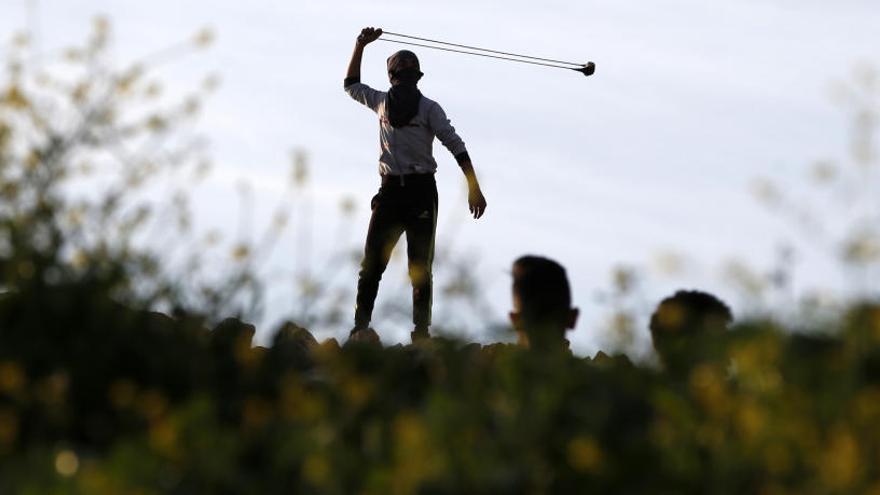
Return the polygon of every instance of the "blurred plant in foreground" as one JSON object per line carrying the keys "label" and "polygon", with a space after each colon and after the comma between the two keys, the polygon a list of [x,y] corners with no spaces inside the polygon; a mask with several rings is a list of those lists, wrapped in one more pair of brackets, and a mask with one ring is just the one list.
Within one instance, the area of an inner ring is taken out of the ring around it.
{"label": "blurred plant in foreground", "polygon": [[[800,194],[795,189],[781,186],[768,177],[756,180],[753,185],[753,191],[757,198],[768,207],[794,223],[810,246],[817,248],[840,266],[846,276],[846,288],[834,290],[840,295],[829,299],[826,287],[817,287],[804,306],[838,305],[845,300],[876,296],[880,293],[880,218],[880,163],[876,143],[880,118],[880,78],[875,68],[865,65],[858,67],[851,81],[835,83],[832,97],[848,114],[851,122],[849,157],[839,160],[826,159],[815,162],[808,171],[809,189]],[[741,265],[732,265],[729,271],[732,281],[739,284],[745,292],[761,297],[767,288],[786,288],[793,273],[792,263],[798,254],[792,246],[782,246],[780,250],[776,268],[761,276]]]}
{"label": "blurred plant in foreground", "polygon": [[222,246],[215,237],[195,241],[189,197],[191,190],[211,169],[204,141],[190,129],[203,105],[203,100],[219,84],[217,76],[208,76],[195,91],[171,102],[163,94],[163,85],[150,75],[151,69],[187,52],[209,46],[214,36],[208,28],[197,33],[190,40],[156,52],[121,68],[114,64],[108,49],[112,33],[107,19],[96,18],[87,43],[54,53],[34,54],[28,49],[32,40],[25,34],[16,35],[0,83],[0,285],[8,291],[88,280],[120,301],[168,308],[196,308],[208,314],[221,309],[227,314],[248,311],[257,297],[259,282],[252,274],[253,247],[233,244],[208,271],[204,265]]}

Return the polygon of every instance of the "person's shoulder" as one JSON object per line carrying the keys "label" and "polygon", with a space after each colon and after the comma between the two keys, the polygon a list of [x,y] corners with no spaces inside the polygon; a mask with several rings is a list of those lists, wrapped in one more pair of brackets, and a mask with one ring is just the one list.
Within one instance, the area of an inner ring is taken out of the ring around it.
{"label": "person's shoulder", "polygon": [[369,91],[373,92],[377,94],[385,95],[387,93],[384,91],[378,90],[372,87],[367,84],[360,81],[353,81],[355,82],[350,82],[344,85],[344,89],[349,92],[357,90],[364,91]]}
{"label": "person's shoulder", "polygon": [[420,106],[424,108],[430,109],[434,107],[440,107],[439,103],[432,99],[422,94],[422,97],[420,101]]}

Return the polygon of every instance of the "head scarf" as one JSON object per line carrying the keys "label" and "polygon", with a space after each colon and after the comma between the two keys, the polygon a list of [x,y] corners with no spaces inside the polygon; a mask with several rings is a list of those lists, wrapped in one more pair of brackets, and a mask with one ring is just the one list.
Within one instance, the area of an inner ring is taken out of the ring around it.
{"label": "head scarf", "polygon": [[392,85],[388,93],[387,117],[391,125],[396,128],[407,126],[418,112],[419,104],[422,96],[416,85],[423,74],[420,70],[419,60],[415,54],[408,50],[401,50],[388,58],[387,63],[389,76]]}

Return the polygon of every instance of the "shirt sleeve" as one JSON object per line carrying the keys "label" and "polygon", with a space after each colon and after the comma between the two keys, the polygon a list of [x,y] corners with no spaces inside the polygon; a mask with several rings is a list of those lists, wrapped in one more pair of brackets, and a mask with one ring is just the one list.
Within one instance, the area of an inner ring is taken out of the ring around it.
{"label": "shirt sleeve", "polygon": [[431,106],[428,115],[428,122],[435,135],[448,150],[457,158],[467,151],[464,142],[456,132],[450,121],[442,108],[439,104],[435,103]]}
{"label": "shirt sleeve", "polygon": [[378,108],[386,93],[374,89],[356,79],[357,78],[345,79],[344,88],[347,94],[355,100],[368,107],[375,112],[378,112]]}

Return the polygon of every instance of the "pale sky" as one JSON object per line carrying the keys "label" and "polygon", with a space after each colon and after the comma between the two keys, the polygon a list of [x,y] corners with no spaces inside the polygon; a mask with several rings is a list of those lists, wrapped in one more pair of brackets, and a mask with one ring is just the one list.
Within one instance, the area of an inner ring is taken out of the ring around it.
{"label": "pale sky", "polygon": [[[448,152],[436,143],[441,218],[437,244],[454,242],[455,253],[475,256],[475,269],[485,282],[496,321],[504,321],[509,305],[509,265],[525,252],[553,257],[567,267],[582,320],[570,339],[576,352],[590,355],[607,344],[599,331],[609,308],[596,303],[595,293],[609,287],[609,271],[619,263],[650,267],[658,253],[672,251],[688,255],[687,269],[673,276],[651,276],[643,297],[651,304],[678,288],[702,288],[719,294],[739,312],[747,309],[719,274],[725,261],[735,257],[766,268],[781,240],[793,239],[791,224],[758,204],[748,191],[751,181],[765,175],[798,189],[811,162],[847,156],[848,118],[829,98],[831,82],[848,79],[859,62],[880,66],[880,9],[874,1],[719,0],[490,2],[481,0],[417,1],[180,1],[34,0],[29,21],[25,0],[1,0],[0,30],[5,40],[30,23],[39,33],[40,50],[49,50],[82,41],[96,14],[107,15],[113,24],[115,53],[121,63],[184,39],[203,26],[211,26],[219,37],[212,49],[170,64],[160,72],[173,89],[194,87],[204,73],[219,72],[224,84],[209,102],[198,127],[210,138],[218,170],[198,201],[203,223],[224,226],[237,207],[228,198],[240,178],[249,179],[269,210],[289,174],[289,151],[297,146],[310,152],[316,216],[311,255],[332,250],[334,221],[322,228],[321,213],[334,217],[340,197],[351,196],[358,207],[347,238],[360,246],[367,228],[369,200],[377,188],[378,131],[375,117],[344,94],[341,83],[356,34],[365,26],[546,57],[597,63],[597,74],[589,79],[575,73],[415,48],[426,75],[419,85],[425,95],[441,103],[467,145],[490,206],[480,221],[468,219],[461,174]],[[795,290],[838,283],[838,271],[802,245],[805,268],[797,272]],[[376,42],[366,49],[362,80],[376,88],[388,87],[383,62],[399,45]],[[274,322],[292,309],[282,289],[269,296],[268,321]],[[277,246],[279,270],[295,255],[293,231]],[[409,328],[379,323],[385,342],[406,341]],[[396,264],[385,277],[399,283],[406,271]],[[316,329],[319,337],[342,336],[348,329]],[[354,287],[355,269],[340,276]],[[647,332],[642,333],[637,348],[647,349]],[[469,338],[486,341],[488,336],[475,331]],[[443,305],[443,296],[435,293],[435,306]]]}

